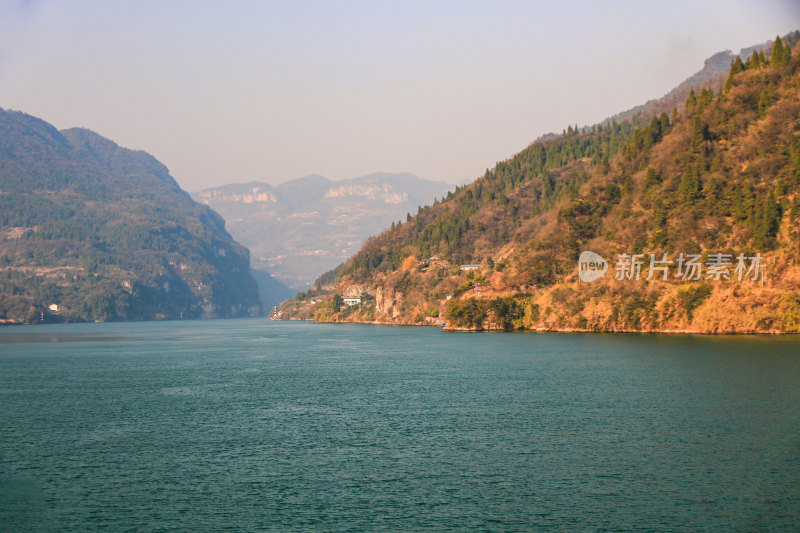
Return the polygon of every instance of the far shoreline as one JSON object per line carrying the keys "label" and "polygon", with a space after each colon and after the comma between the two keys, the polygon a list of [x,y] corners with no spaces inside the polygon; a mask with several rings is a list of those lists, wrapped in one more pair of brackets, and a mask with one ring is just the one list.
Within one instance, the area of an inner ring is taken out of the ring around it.
{"label": "far shoreline", "polygon": [[433,324],[425,324],[398,322],[391,323],[375,321],[371,322],[361,321],[330,321],[320,322],[312,319],[294,318],[274,318],[270,316],[268,320],[276,322],[308,322],[318,324],[329,324],[333,325],[354,324],[399,327],[430,328],[437,328],[449,333],[578,333],[601,334],[652,335],[735,336],[755,335],[762,336],[800,336],[800,333],[773,330],[763,331],[710,331],[683,329],[671,329],[657,330],[653,329],[643,330],[622,329],[618,330],[567,328],[504,329],[496,328],[467,328],[451,327]]}

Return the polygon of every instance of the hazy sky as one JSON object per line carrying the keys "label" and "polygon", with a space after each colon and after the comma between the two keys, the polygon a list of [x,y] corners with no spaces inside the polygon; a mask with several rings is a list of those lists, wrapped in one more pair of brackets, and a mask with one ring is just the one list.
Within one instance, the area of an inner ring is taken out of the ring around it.
{"label": "hazy sky", "polygon": [[639,1],[379,1],[191,2],[167,1],[0,1],[0,108],[22,110],[63,128],[87,127],[126,147],[147,150],[168,166],[179,183],[188,190],[254,179],[274,183],[315,172],[338,180],[378,171],[408,171],[425,178],[459,182],[472,179],[548,131],[560,131],[568,124],[589,124],[665,93],[703,66],[703,59],[723,49],[737,50],[800,27],[800,0]]}

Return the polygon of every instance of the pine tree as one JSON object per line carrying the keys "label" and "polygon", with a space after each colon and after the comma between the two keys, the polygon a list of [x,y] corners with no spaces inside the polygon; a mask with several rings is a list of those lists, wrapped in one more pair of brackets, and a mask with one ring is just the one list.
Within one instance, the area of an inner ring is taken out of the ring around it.
{"label": "pine tree", "polygon": [[732,214],[735,220],[738,222],[749,220],[753,217],[754,198],[752,189],[749,183],[745,183],[741,188],[737,187],[733,190],[732,199]]}
{"label": "pine tree", "polygon": [[738,56],[733,60],[731,61],[731,65],[727,79],[724,87],[725,92],[729,91],[733,84],[734,79],[735,75],[744,71],[745,67],[741,60],[742,59]]}
{"label": "pine tree", "polygon": [[341,295],[337,293],[338,294],[335,294],[331,302],[331,309],[335,312],[339,312],[344,304],[344,300]]}
{"label": "pine tree", "polygon": [[772,84],[768,84],[762,91],[760,95],[758,106],[758,111],[759,115],[764,116],[769,108],[775,100],[775,89]]}
{"label": "pine tree", "polygon": [[774,195],[771,191],[755,220],[754,235],[754,240],[757,246],[762,246],[767,247],[771,245],[773,239],[777,234],[780,224],[781,216],[781,212]]}
{"label": "pine tree", "polygon": [[747,69],[752,69],[760,67],[760,63],[758,53],[754,50],[751,56],[748,60],[744,67]]}
{"label": "pine tree", "polygon": [[780,225],[781,215],[781,210],[776,200],[774,193],[770,191],[764,209],[764,218],[765,226],[768,231],[769,236],[774,236],[776,235]]}
{"label": "pine tree", "polygon": [[632,194],[633,190],[633,182],[632,177],[630,174],[626,174],[623,184],[623,194],[628,195]]}
{"label": "pine tree", "polygon": [[796,195],[793,200],[791,207],[791,218],[793,222],[799,220],[800,220],[800,195]]}
{"label": "pine tree", "polygon": [[[714,97],[713,90],[709,88],[705,88],[701,90],[699,101],[702,107],[706,106],[712,102]],[[741,64],[741,61],[738,62]]]}
{"label": "pine tree", "polygon": [[645,187],[648,188],[655,185],[661,181],[660,178],[652,167],[648,167],[645,182]]}
{"label": "pine tree", "polygon": [[667,130],[671,124],[670,119],[666,112],[662,112],[659,118],[660,126],[660,128],[662,135],[666,133]]}
{"label": "pine tree", "polygon": [[701,181],[695,169],[691,167],[682,175],[679,187],[679,193],[682,203],[689,205],[695,202],[700,196],[702,188]]}
{"label": "pine tree", "polygon": [[771,56],[771,66],[783,66],[784,49],[780,36],[776,36]]}
{"label": "pine tree", "polygon": [[541,189],[542,191],[542,199],[545,201],[551,197],[553,193],[553,189],[551,181],[549,176],[545,174],[541,177],[542,185]]}
{"label": "pine tree", "polygon": [[706,216],[723,216],[727,215],[725,206],[721,205],[720,199],[721,189],[719,181],[715,178],[705,181],[702,194],[705,198],[705,212]]}
{"label": "pine tree", "polygon": [[685,107],[687,110],[691,110],[695,108],[697,101],[696,95],[693,88],[690,91],[688,98],[686,102]]}
{"label": "pine tree", "polygon": [[667,231],[669,218],[668,213],[660,200],[654,207],[653,218],[653,229],[651,239],[651,243],[654,247],[663,248],[668,243],[668,233]]}
{"label": "pine tree", "polygon": [[602,159],[601,164],[601,171],[604,175],[609,173],[611,169],[610,162],[608,156],[604,156]]}
{"label": "pine tree", "polygon": [[699,152],[704,148],[704,142],[709,138],[709,132],[708,125],[703,122],[699,116],[695,116],[690,120],[691,135],[690,140],[692,151]]}

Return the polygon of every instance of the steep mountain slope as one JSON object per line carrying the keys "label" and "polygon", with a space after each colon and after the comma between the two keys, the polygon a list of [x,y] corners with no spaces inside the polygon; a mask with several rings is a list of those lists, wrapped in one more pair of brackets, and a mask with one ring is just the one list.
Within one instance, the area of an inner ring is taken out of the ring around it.
{"label": "steep mountain slope", "polygon": [[307,289],[320,274],[342,262],[355,253],[367,237],[377,233],[393,222],[403,219],[420,206],[446,194],[453,187],[443,182],[431,182],[406,173],[397,174],[378,173],[338,182],[314,175],[288,181],[276,187],[260,182],[229,185],[208,189],[192,195],[195,199],[212,207],[224,217],[233,236],[251,249],[253,268],[273,275],[285,283],[298,289]]}
{"label": "steep mountain slope", "polygon": [[735,60],[719,95],[707,89],[690,94],[685,104],[636,128],[633,121],[600,125],[580,134],[570,127],[566,136],[536,142],[480,179],[371,240],[338,271],[319,279],[317,286],[282,305],[276,317],[414,324],[445,323],[452,329],[496,329],[731,332],[800,332],[800,57],[779,39],[765,54]]}
{"label": "steep mountain slope", "polygon": [[127,150],[90,131],[76,128],[60,132],[42,120],[19,112],[0,110],[0,322],[107,320],[248,316],[258,314],[260,306],[255,283],[249,272],[248,251],[230,238],[220,217],[209,208],[197,204],[180,188],[162,164],[145,152]]}

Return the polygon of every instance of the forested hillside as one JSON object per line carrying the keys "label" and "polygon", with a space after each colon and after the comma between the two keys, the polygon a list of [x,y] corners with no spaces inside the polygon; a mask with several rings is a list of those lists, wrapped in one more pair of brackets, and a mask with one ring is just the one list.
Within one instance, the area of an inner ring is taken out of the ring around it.
{"label": "forested hillside", "polygon": [[0,110],[0,322],[82,321],[247,316],[260,313],[256,284],[250,275],[247,249],[234,242],[224,228],[224,221],[215,212],[192,201],[157,160],[144,152],[127,150],[88,130],[73,129],[60,132],[45,122],[24,113]]}
{"label": "forested hillside", "polygon": [[[729,75],[717,88],[691,92],[684,104],[656,116],[642,116],[580,130],[570,127],[561,136],[536,142],[478,179],[372,239],[340,269],[280,308],[281,318],[311,318],[324,321],[369,321],[412,324],[443,323],[454,329],[497,329],[736,332],[800,332],[800,130],[800,65],[797,31],[759,51],[731,62]],[[589,250],[605,260],[605,271],[594,281],[581,281],[578,257]],[[343,297],[361,297],[354,305],[345,305]]]}

